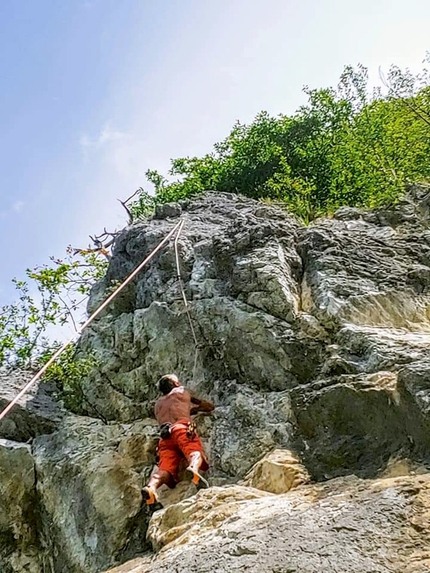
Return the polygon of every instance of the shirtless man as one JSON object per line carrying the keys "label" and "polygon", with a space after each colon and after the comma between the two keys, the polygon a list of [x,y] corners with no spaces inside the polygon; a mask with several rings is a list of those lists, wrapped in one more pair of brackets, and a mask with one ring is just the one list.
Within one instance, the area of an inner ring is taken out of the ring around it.
{"label": "shirtless man", "polygon": [[201,441],[196,432],[190,417],[198,412],[211,412],[215,408],[212,403],[195,397],[181,385],[176,375],[170,374],[162,377],[158,384],[159,389],[163,396],[157,400],[154,410],[155,416],[160,427],[160,438],[158,448],[159,462],[157,471],[153,473],[147,485],[142,491],[143,497],[147,504],[155,504],[158,500],[156,491],[161,485],[166,484],[172,489],[178,481],[178,472],[181,461],[185,458],[188,463],[187,470],[193,474],[192,482],[197,485],[201,481],[207,486],[206,480],[199,474],[200,470],[205,471],[209,468]]}

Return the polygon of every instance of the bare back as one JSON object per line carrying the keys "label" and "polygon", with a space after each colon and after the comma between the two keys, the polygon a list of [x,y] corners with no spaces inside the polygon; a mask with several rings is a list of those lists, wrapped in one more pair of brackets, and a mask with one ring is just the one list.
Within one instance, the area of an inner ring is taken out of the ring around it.
{"label": "bare back", "polygon": [[191,416],[191,395],[183,386],[175,388],[167,395],[163,396],[157,400],[154,410],[155,416],[159,425],[166,423],[174,423],[181,419],[185,419],[190,420]]}

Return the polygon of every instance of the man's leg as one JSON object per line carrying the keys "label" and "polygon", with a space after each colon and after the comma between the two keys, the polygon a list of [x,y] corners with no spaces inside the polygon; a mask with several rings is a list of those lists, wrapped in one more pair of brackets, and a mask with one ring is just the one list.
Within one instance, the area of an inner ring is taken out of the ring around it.
{"label": "man's leg", "polygon": [[206,465],[207,468],[207,463],[201,452],[195,451],[190,454],[188,460],[189,464],[186,469],[191,472],[193,476],[192,481],[194,485],[202,485],[209,488],[209,484],[206,479],[202,476],[200,472]]}
{"label": "man's leg", "polygon": [[143,498],[148,505],[153,504],[158,502],[158,497],[156,491],[159,487],[165,484],[172,486],[171,485],[174,480],[172,475],[168,471],[159,469],[151,475],[147,485],[143,488],[142,493]]}
{"label": "man's leg", "polygon": [[158,470],[152,474],[148,483],[142,490],[142,496],[148,505],[153,504],[158,502],[157,490],[161,485],[166,484],[170,487],[174,487],[176,483],[177,473],[182,456],[181,452],[177,447],[173,440],[171,438],[166,440],[164,439],[160,440],[158,451],[159,459]]}
{"label": "man's leg", "polygon": [[200,439],[195,433],[193,437],[188,437],[186,429],[176,429],[175,432],[175,437],[178,445],[187,460],[188,464],[187,470],[191,472],[193,476],[192,481],[195,485],[201,483],[207,487],[210,485],[208,483],[203,477],[199,471],[205,471],[209,468],[204,451],[203,445]]}

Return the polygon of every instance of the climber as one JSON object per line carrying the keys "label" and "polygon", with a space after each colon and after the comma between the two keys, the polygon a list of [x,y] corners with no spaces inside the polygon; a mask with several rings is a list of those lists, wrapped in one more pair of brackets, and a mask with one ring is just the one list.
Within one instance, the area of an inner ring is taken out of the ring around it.
{"label": "climber", "polygon": [[199,412],[213,412],[214,406],[211,402],[199,399],[181,385],[177,376],[173,374],[162,376],[158,383],[158,387],[163,396],[158,399],[155,405],[154,411],[160,430],[160,438],[158,446],[158,470],[152,474],[148,483],[142,490],[143,498],[148,505],[159,502],[156,491],[163,483],[172,489],[176,486],[180,464],[184,458],[188,464],[187,470],[193,474],[192,482],[196,485],[209,485],[199,472],[208,470],[208,464],[201,441],[196,432],[195,424],[190,417]]}

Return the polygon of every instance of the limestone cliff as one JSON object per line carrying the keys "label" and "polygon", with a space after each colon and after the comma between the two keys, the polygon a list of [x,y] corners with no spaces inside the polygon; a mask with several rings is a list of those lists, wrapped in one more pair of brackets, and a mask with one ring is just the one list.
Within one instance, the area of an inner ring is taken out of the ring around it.
{"label": "limestone cliff", "polygon": [[[94,353],[100,364],[82,383],[83,399],[78,416],[58,407],[50,389],[41,386],[0,425],[0,569],[6,573],[98,573],[120,562],[117,572],[187,571],[348,572],[430,571],[429,485],[430,315],[430,188],[416,186],[396,208],[372,211],[342,208],[332,217],[303,226],[283,209],[231,195],[210,193],[200,199],[160,207],[152,219],[126,228],[117,239],[106,277],[93,290],[88,307],[91,311],[151,251],[181,217],[185,223],[179,242],[182,275],[198,342],[196,349],[179,287],[172,245],[168,246],[80,338],[80,353]],[[213,416],[199,418],[199,429],[211,458],[210,489],[196,493],[188,481],[161,495],[165,509],[152,515],[141,503],[140,489],[153,465],[157,430],[151,416],[158,376],[174,371],[188,386],[217,403]],[[17,374],[2,372],[2,400],[6,403],[17,384]]]}

